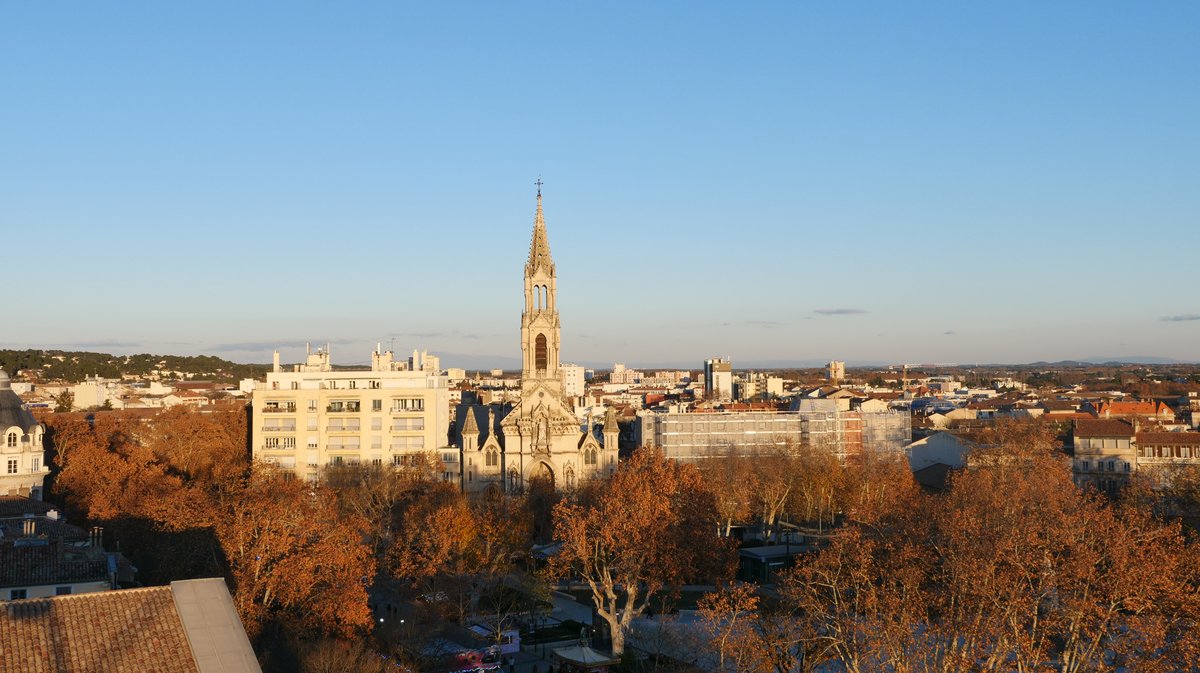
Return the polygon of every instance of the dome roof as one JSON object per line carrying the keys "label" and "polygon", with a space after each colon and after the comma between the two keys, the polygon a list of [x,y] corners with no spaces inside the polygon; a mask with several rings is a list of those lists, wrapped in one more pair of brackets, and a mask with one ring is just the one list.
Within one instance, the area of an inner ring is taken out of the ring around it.
{"label": "dome roof", "polygon": [[11,380],[9,376],[4,370],[0,369],[0,431],[16,425],[27,432],[38,426],[38,423],[31,413],[24,407],[24,403],[11,388]]}

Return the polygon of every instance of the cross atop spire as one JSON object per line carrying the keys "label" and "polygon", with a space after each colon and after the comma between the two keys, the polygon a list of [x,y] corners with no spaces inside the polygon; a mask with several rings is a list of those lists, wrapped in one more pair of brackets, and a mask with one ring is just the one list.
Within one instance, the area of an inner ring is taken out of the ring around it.
{"label": "cross atop spire", "polygon": [[537,187],[537,195],[540,199],[541,195],[541,186],[544,184],[539,174],[539,176],[535,184]]}

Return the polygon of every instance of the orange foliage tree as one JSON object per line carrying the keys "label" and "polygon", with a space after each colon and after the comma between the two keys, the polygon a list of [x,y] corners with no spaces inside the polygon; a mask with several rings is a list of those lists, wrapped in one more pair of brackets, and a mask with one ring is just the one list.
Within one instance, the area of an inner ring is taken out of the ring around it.
{"label": "orange foliage tree", "polygon": [[732,545],[714,535],[719,522],[715,499],[695,467],[667,459],[658,449],[645,448],[637,450],[631,459],[621,464],[612,476],[592,484],[575,503],[563,502],[554,509],[555,537],[562,544],[560,552],[552,559],[549,569],[553,577],[581,576],[590,587],[597,613],[610,627],[614,655],[622,655],[626,636],[633,619],[644,612],[655,592],[677,588],[687,581],[714,581],[727,577],[732,567]]}
{"label": "orange foliage tree", "polygon": [[117,412],[52,419],[58,469],[54,489],[88,517],[154,548],[155,561],[181,567],[180,556],[197,552],[210,562],[201,566],[226,574],[233,586],[234,598],[248,632],[257,634],[267,622],[281,623],[296,631],[307,629],[342,635],[370,624],[364,578],[373,579],[374,565],[369,548],[362,543],[367,530],[363,517],[339,512],[332,491],[315,485],[287,480],[265,468],[251,470],[245,447],[245,413],[237,410],[224,416],[185,410],[167,410],[146,421],[135,421]]}
{"label": "orange foliage tree", "polygon": [[235,602],[251,634],[269,622],[347,637],[370,625],[371,617],[366,601],[366,586],[373,580],[375,565],[371,550],[362,540],[369,526],[361,517],[339,513],[334,492],[305,482],[288,479],[267,468],[255,468],[243,491],[222,499],[217,504],[211,521],[227,557],[235,590]]}

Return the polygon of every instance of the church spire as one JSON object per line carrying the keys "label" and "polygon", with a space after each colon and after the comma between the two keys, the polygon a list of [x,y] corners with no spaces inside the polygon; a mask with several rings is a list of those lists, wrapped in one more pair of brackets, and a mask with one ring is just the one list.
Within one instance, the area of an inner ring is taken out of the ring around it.
{"label": "church spire", "polygon": [[526,268],[526,275],[531,276],[543,266],[549,275],[554,275],[554,269],[543,212],[541,189],[542,182],[539,177],[537,184],[537,203],[534,226],[530,249],[529,257]]}

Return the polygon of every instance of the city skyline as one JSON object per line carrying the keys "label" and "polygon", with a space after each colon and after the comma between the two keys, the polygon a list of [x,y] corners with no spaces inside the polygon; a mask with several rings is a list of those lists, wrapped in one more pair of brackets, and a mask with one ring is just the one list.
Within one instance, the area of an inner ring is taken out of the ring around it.
{"label": "city skyline", "polygon": [[1200,49],[1189,33],[1200,9],[1180,2],[1141,12],[1118,4],[965,8],[657,7],[474,9],[374,5],[281,12],[235,6],[3,7],[0,33],[12,56],[0,72],[15,104],[1,109],[0,227],[16,236],[8,272],[22,283],[31,317],[0,324],[0,347],[217,355],[242,362],[268,362],[275,347],[294,362],[306,343],[331,343],[337,363],[362,363],[375,345],[461,356],[517,362],[521,272],[534,211],[534,179],[544,178],[546,221],[558,269],[564,362],[670,365],[720,355],[741,362],[794,361],[1011,363],[1145,356],[1200,362],[1200,300],[1192,295],[1200,206],[1200,95],[1194,86]]}

